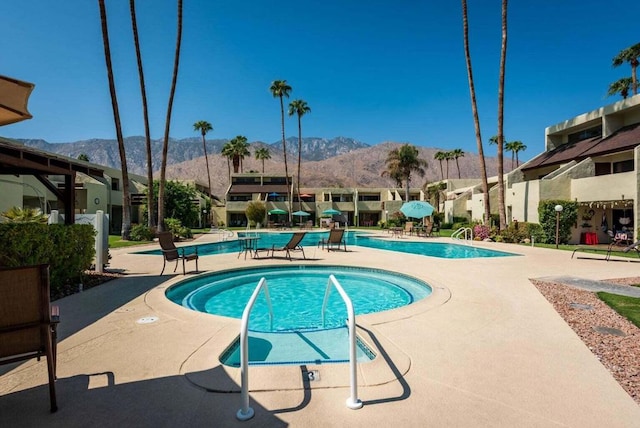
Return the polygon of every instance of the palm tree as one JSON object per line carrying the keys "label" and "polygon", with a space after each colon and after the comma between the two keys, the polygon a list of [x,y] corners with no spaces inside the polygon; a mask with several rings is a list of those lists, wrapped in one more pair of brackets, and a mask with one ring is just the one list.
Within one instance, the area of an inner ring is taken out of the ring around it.
{"label": "palm tree", "polygon": [[515,169],[514,168],[515,156],[515,151],[514,144],[518,142],[514,141],[512,142],[507,142],[505,145],[505,151],[511,152],[512,153],[511,158],[511,170]]}
{"label": "palm tree", "polygon": [[130,0],[130,11],[137,62],[140,85],[143,110],[143,117],[145,132],[145,139],[147,163],[147,179],[149,192],[147,192],[148,220],[148,227],[151,228],[155,225],[155,217],[150,213],[153,213],[154,199],[154,192],[150,190],[153,184],[152,152],[149,121],[148,114],[148,109],[144,76],[138,32],[135,5],[135,0]]}
{"label": "palm tree", "polygon": [[193,125],[195,131],[199,131],[201,133],[204,153],[205,157],[206,166],[208,181],[209,196],[212,200],[211,187],[211,179],[207,152],[206,145],[205,137],[208,132],[213,130],[212,126],[209,122],[205,121],[198,121]]}
{"label": "palm tree", "polygon": [[489,224],[490,212],[488,182],[485,158],[484,157],[482,140],[476,98],[469,45],[467,4],[466,0],[462,0],[463,30],[464,47],[469,86],[476,139],[481,170],[482,186],[483,190],[484,214],[484,220],[485,224]]}
{"label": "palm tree", "polygon": [[301,164],[301,144],[302,140],[301,123],[301,119],[305,114],[310,112],[312,110],[310,108],[304,100],[293,100],[289,105],[288,113],[290,117],[297,113],[298,123],[298,129],[299,133],[298,144],[298,157],[297,174],[296,183],[298,199],[300,204],[300,186]]}
{"label": "palm tree", "polygon": [[621,65],[626,62],[630,64],[632,73],[631,79],[633,80],[631,86],[633,90],[633,94],[636,95],[638,88],[637,73],[637,68],[640,64],[640,43],[636,44],[623,50],[617,55],[613,58],[612,63],[613,67],[617,67]]}
{"label": "palm tree", "polygon": [[464,157],[464,153],[465,154],[463,150],[458,148],[451,151],[454,160],[455,160],[458,173],[458,177],[459,179],[461,178],[461,174],[458,160],[460,157]]}
{"label": "palm tree", "polygon": [[[285,181],[288,194],[289,192],[289,182],[288,169],[284,121],[284,111],[283,96],[288,98],[292,88],[286,82],[286,80],[274,80],[270,86],[270,90],[274,98],[278,97],[280,101],[281,118],[282,140],[285,169]],[[292,219],[291,206],[291,195],[288,195],[289,217],[289,223]]]}
{"label": "palm tree", "polygon": [[519,163],[518,154],[520,151],[524,151],[528,148],[525,144],[520,141],[514,141],[510,143],[511,147],[511,151],[515,154],[516,167],[519,167]]}
{"label": "palm tree", "polygon": [[99,4],[104,49],[111,100],[121,165],[122,177],[122,193],[123,197],[122,206],[122,216],[121,239],[128,240],[130,236],[131,226],[131,198],[129,190],[129,186],[128,169],[126,159],[126,155],[119,112],[112,66],[105,4],[104,0],[98,0]]}
{"label": "palm tree", "polygon": [[610,84],[608,91],[607,96],[613,96],[619,94],[625,99],[628,97],[630,90],[633,85],[632,77],[624,77]]}
{"label": "palm tree", "polygon": [[221,154],[227,159],[228,171],[228,178],[230,184],[231,178],[231,160],[233,157],[233,144],[229,141],[222,147]]}
{"label": "palm tree", "polygon": [[182,0],[178,0],[177,5],[177,37],[175,51],[173,73],[167,112],[166,117],[163,143],[160,180],[158,194],[158,227],[159,231],[164,231],[164,214],[165,208],[164,204],[166,177],[166,168],[170,128],[171,115],[177,80],[179,65],[182,28]]}
{"label": "palm tree", "polygon": [[508,35],[507,30],[507,14],[508,0],[502,0],[502,34],[501,53],[499,71],[498,108],[498,147],[497,151],[498,163],[498,203],[500,223],[499,228],[502,230],[506,228],[506,215],[504,182],[503,178],[504,174],[504,157],[503,153],[504,149],[504,95],[507,42]]}
{"label": "palm tree", "polygon": [[387,166],[387,170],[383,171],[382,176],[387,175],[399,182],[404,182],[405,186],[405,201],[409,201],[409,192],[411,176],[413,172],[417,173],[420,177],[424,177],[427,162],[419,157],[419,152],[416,147],[408,144],[404,144],[400,148],[396,148],[390,151],[385,162]]}
{"label": "palm tree", "polygon": [[242,172],[242,167],[243,161],[246,156],[250,156],[249,145],[247,141],[247,137],[238,135],[229,142],[230,146],[230,152],[233,165],[234,173]]}
{"label": "palm tree", "polygon": [[265,164],[265,160],[271,159],[271,156],[268,148],[264,147],[255,150],[255,158],[262,161],[262,172],[264,175]]}
{"label": "palm tree", "polygon": [[453,160],[453,155],[451,151],[448,151],[444,153],[444,159],[446,163],[446,178],[448,181],[449,175],[449,161],[452,160]]}
{"label": "palm tree", "polygon": [[439,151],[435,153],[434,158],[434,159],[439,161],[440,165],[441,173],[441,179],[444,180],[443,162],[446,158],[446,152]]}

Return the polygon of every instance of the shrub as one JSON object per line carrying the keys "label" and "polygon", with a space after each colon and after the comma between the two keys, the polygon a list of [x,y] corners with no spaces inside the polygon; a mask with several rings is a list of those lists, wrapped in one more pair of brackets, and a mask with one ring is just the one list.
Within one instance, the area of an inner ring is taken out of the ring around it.
{"label": "shrub", "polygon": [[474,238],[479,239],[477,240],[482,240],[486,239],[490,237],[490,228],[487,226],[480,224],[476,224],[473,228],[473,232]]}
{"label": "shrub", "polygon": [[167,230],[171,232],[175,239],[184,238],[189,238],[193,237],[191,229],[184,227],[179,219],[171,218],[165,218],[165,223]]}
{"label": "shrub", "polygon": [[64,291],[71,287],[75,288],[80,281],[84,272],[90,268],[94,257],[95,251],[94,241],[95,231],[92,225],[83,224],[65,225],[60,224],[22,223],[0,223],[0,266],[13,267],[40,264],[50,264],[51,296],[59,296],[69,294]]}
{"label": "shrub", "polygon": [[130,234],[130,239],[134,241],[152,241],[155,235],[154,231],[146,225],[140,224],[133,224]]}
{"label": "shrub", "polygon": [[573,226],[577,221],[578,206],[577,202],[562,200],[546,200],[539,203],[538,208],[538,212],[543,235],[544,243],[555,243],[556,223],[557,215],[555,209],[556,204],[562,205],[563,209],[559,216],[559,243],[567,243],[571,234],[571,230]]}
{"label": "shrub", "polygon": [[533,237],[536,242],[544,242],[545,236],[541,226],[536,223],[519,222],[515,221],[510,224],[506,229],[500,232],[500,235],[504,242],[516,243],[520,243]]}
{"label": "shrub", "polygon": [[264,203],[256,201],[251,201],[253,202],[249,202],[245,211],[245,215],[250,222],[255,224],[264,222],[267,213],[266,208]]}

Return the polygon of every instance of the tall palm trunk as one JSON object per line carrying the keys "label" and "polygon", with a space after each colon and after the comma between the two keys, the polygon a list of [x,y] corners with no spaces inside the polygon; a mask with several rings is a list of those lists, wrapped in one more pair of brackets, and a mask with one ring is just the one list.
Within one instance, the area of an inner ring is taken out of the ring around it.
{"label": "tall palm trunk", "polygon": [[130,236],[131,224],[131,199],[129,189],[129,182],[125,148],[123,138],[120,118],[112,66],[108,30],[107,19],[104,0],[98,0],[100,12],[103,41],[105,56],[108,79],[115,125],[122,172],[122,192],[123,196],[122,205],[122,216],[121,239],[128,240]]}
{"label": "tall palm trunk", "polygon": [[211,190],[211,178],[207,151],[206,146],[206,142],[205,138],[206,134],[206,130],[203,128],[201,132],[202,137],[203,147],[205,158],[207,174],[208,181],[208,185],[209,197],[211,201],[213,200]]}
{"label": "tall palm trunk", "polygon": [[148,108],[145,83],[143,69],[138,33],[135,6],[135,0],[130,0],[130,11],[132,23],[132,28],[135,46],[140,85],[143,110],[143,115],[145,134],[145,143],[146,147],[148,192],[147,198],[148,214],[148,227],[151,228],[155,226],[153,180],[152,152],[148,114]]}
{"label": "tall palm trunk", "polygon": [[280,94],[281,120],[282,138],[283,152],[285,168],[285,179],[286,187],[288,195],[288,213],[289,223],[292,219],[292,213],[291,206],[292,208],[291,193],[289,188],[288,165],[287,160],[286,141],[285,136],[284,115],[284,111],[283,96],[284,95]]}
{"label": "tall palm trunk", "polygon": [[164,213],[165,207],[164,203],[165,193],[166,169],[171,117],[173,102],[177,80],[179,64],[182,29],[182,0],[178,0],[177,4],[178,8],[177,13],[177,36],[172,81],[166,118],[163,143],[159,189],[158,194],[158,229],[164,232]]}
{"label": "tall palm trunk", "polygon": [[300,197],[300,187],[301,165],[301,145],[302,141],[301,124],[301,116],[302,115],[298,114],[298,129],[299,133],[298,144],[298,155],[297,174],[296,185],[299,205],[299,209],[302,210],[302,205]]}
{"label": "tall palm trunk", "polygon": [[504,186],[504,135],[503,131],[504,115],[504,91],[505,69],[507,46],[507,6],[508,0],[502,0],[502,36],[500,66],[499,86],[498,99],[498,146],[497,150],[498,164],[498,200],[499,208],[500,230],[506,229],[505,193]]}
{"label": "tall palm trunk", "polygon": [[484,220],[485,224],[489,224],[490,216],[490,206],[487,173],[486,164],[483,151],[483,147],[478,113],[471,61],[468,37],[468,29],[467,6],[466,0],[462,0],[464,44],[464,48],[469,85],[476,139],[481,170],[482,186],[484,197],[483,196],[484,210]]}

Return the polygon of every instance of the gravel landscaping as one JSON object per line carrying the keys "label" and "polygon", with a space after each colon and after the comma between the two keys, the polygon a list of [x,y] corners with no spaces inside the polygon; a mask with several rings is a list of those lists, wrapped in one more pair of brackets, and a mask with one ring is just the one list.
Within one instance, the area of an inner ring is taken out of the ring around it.
{"label": "gravel landscaping", "polygon": [[[563,318],[633,399],[640,405],[640,329],[612,309],[598,298],[595,293],[578,289],[558,283],[532,280],[532,282],[546,299],[552,304],[559,315]],[[609,282],[623,285],[640,284],[640,278],[619,278],[606,280]]]}

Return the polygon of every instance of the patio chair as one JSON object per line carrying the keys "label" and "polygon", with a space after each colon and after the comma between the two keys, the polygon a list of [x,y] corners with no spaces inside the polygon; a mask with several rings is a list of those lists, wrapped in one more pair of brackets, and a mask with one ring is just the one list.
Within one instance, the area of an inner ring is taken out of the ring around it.
{"label": "patio chair", "polygon": [[157,235],[163,256],[163,267],[160,275],[162,275],[166,266],[166,263],[175,260],[176,264],[173,272],[177,271],[178,263],[182,259],[183,275],[186,275],[186,262],[194,260],[196,267],[196,272],[198,272],[198,255],[197,246],[195,247],[195,252],[188,254],[186,253],[184,248],[177,248],[174,243],[174,239],[171,232],[159,232]]}
{"label": "patio chair", "polygon": [[344,249],[344,251],[347,251],[346,243],[344,239],[344,235],[345,229],[331,229],[329,235],[326,239],[322,239],[319,244],[322,245],[323,250],[326,246],[327,251],[336,250],[340,250],[341,245]]}
{"label": "patio chair", "polygon": [[423,233],[424,237],[432,237],[433,235],[433,231],[434,225],[433,223],[429,223],[424,229],[422,233]]}
{"label": "patio chair", "polygon": [[412,235],[413,233],[413,229],[414,223],[411,221],[407,221],[405,224],[403,233],[406,234]]}
{"label": "patio chair", "polygon": [[46,357],[47,363],[51,412],[57,411],[57,404],[55,386],[57,345],[57,325],[59,321],[59,308],[50,304],[49,265],[37,265],[14,268],[0,268],[0,365],[37,358]]}
{"label": "patio chair", "polygon": [[274,244],[271,249],[271,257],[274,257],[274,253],[277,251],[286,251],[286,258],[291,261],[291,251],[301,251],[305,260],[306,258],[303,248],[300,244],[306,233],[307,232],[295,232],[292,236],[288,243],[281,247],[276,247]]}

